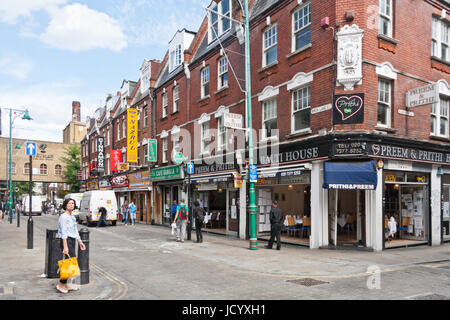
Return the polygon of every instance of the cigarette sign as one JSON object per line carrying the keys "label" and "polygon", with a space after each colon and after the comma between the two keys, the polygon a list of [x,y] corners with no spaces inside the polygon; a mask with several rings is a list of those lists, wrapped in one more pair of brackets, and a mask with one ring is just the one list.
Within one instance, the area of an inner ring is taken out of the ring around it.
{"label": "cigarette sign", "polygon": [[430,84],[425,86],[412,89],[407,92],[406,101],[406,106],[409,108],[436,103],[438,99],[438,93],[436,83]]}

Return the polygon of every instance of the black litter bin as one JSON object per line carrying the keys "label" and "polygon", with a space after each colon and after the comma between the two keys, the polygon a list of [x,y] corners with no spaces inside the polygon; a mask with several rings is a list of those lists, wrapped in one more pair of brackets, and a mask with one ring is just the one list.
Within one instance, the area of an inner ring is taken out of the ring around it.
{"label": "black litter bin", "polygon": [[[45,261],[45,272],[44,272],[47,276],[47,278],[59,278],[58,267],[58,261],[63,259],[62,248],[62,243],[61,239],[56,237],[57,235],[57,230],[53,230],[47,229],[46,232],[46,238]],[[74,253],[75,251],[75,241],[68,241],[69,252]]]}

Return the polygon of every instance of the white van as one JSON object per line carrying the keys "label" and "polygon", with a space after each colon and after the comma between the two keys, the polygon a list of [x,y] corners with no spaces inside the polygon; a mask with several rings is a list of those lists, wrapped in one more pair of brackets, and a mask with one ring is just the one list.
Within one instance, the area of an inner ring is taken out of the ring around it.
{"label": "white van", "polygon": [[[72,211],[72,215],[75,216],[77,222],[79,219],[79,214],[81,206],[81,202],[83,195],[83,193],[70,193],[65,195],[64,200],[71,198],[71,199],[75,200],[76,204],[76,208]],[[62,209],[62,211],[61,214],[63,211]]]}
{"label": "white van", "polygon": [[[31,211],[32,215],[41,215],[42,211],[42,201],[41,196],[32,196],[32,206]],[[22,209],[23,215],[29,215],[29,202],[30,200],[29,195],[25,195],[23,199],[23,204]]]}
{"label": "white van", "polygon": [[87,226],[91,226],[97,223],[101,215],[97,210],[101,207],[105,207],[107,211],[107,215],[106,220],[111,222],[114,227],[117,221],[118,211],[116,199],[114,191],[110,190],[96,190],[94,191],[90,191],[84,192],[81,202],[79,216],[79,223],[86,222]]}

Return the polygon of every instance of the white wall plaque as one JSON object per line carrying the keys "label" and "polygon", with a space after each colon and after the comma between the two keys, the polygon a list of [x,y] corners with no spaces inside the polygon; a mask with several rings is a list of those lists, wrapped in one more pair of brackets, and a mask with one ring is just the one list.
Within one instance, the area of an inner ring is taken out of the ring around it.
{"label": "white wall plaque", "polygon": [[356,85],[361,83],[362,79],[362,39],[365,32],[354,23],[352,26],[346,25],[336,34],[338,45],[338,52],[337,65],[338,69],[337,74],[337,86],[344,86],[344,90],[353,90]]}

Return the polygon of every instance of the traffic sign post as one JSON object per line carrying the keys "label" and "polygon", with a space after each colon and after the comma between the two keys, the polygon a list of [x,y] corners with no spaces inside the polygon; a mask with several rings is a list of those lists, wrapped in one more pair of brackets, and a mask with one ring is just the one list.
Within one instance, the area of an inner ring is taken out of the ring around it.
{"label": "traffic sign post", "polygon": [[32,208],[32,173],[33,175],[32,158],[34,156],[36,156],[37,152],[37,147],[36,142],[31,142],[27,141],[26,144],[26,153],[29,157],[29,165],[30,163],[29,172],[29,217],[27,227],[27,249],[33,249],[33,229]]}
{"label": "traffic sign post", "polygon": [[[36,156],[37,148],[36,143],[34,142],[26,142],[26,155],[31,156]],[[31,166],[30,169],[31,171]]]}
{"label": "traffic sign post", "polygon": [[192,162],[188,162],[190,163],[187,163],[187,172],[189,175],[194,173],[194,164]]}
{"label": "traffic sign post", "polygon": [[257,173],[257,166],[255,165],[249,165],[249,182],[253,182],[256,183],[258,178]]}

